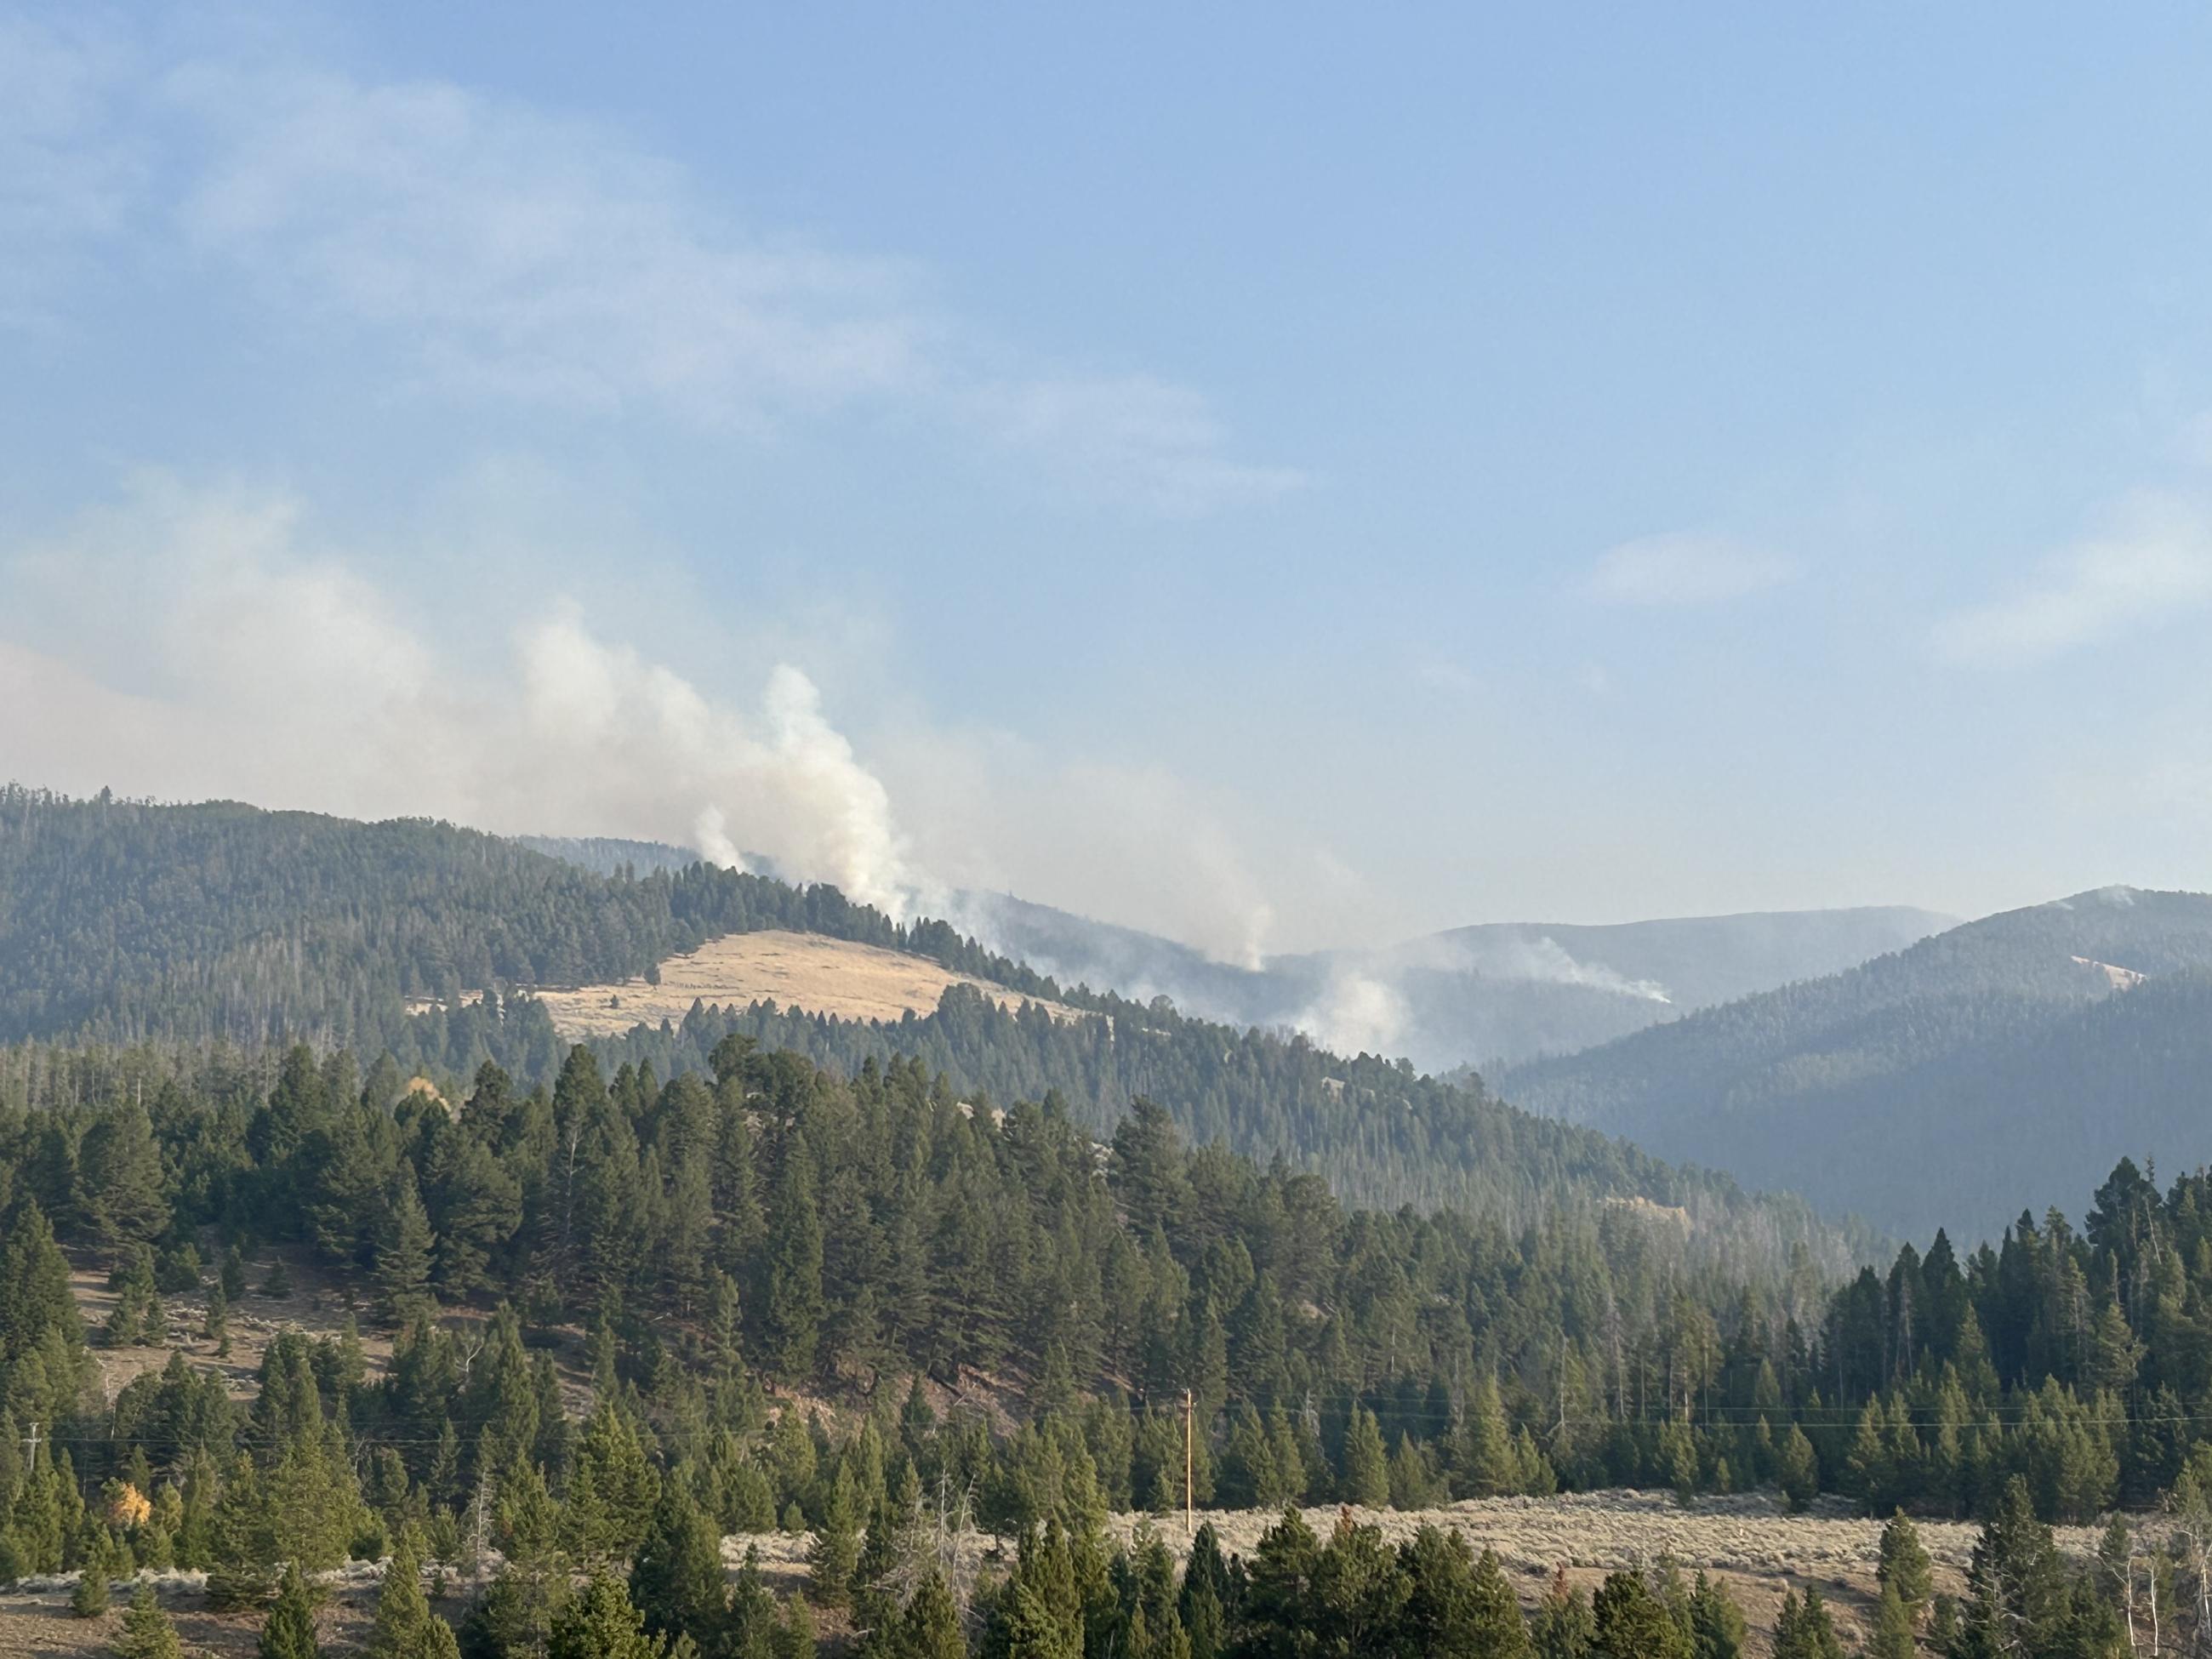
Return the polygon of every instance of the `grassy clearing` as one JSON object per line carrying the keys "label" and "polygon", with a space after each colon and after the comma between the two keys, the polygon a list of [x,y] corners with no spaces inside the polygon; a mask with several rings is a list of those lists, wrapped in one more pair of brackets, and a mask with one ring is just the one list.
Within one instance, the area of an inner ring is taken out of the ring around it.
{"label": "grassy clearing", "polygon": [[[897,1021],[908,1012],[922,1017],[933,1012],[944,991],[954,984],[975,985],[1010,1009],[1026,999],[988,982],[950,971],[926,959],[875,946],[777,930],[729,935],[660,963],[659,986],[636,977],[623,982],[572,988],[539,988],[532,994],[545,1006],[560,1036],[574,1041],[623,1033],[640,1022],[681,1021],[695,1003],[745,1006],[763,1000],[850,1020]],[[1056,1018],[1077,1018],[1075,1010],[1045,1002]]]}

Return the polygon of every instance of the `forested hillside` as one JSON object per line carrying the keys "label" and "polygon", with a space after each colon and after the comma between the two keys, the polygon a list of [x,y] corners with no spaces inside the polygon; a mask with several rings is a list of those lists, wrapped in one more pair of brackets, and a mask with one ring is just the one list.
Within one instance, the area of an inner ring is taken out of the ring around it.
{"label": "forested hillside", "polygon": [[1046,991],[1040,977],[982,951],[939,922],[908,930],[821,885],[802,890],[763,877],[701,865],[605,876],[507,840],[422,819],[369,823],[222,802],[179,805],[60,797],[9,785],[0,788],[0,1041],[54,1036],[404,1046],[409,997],[456,1000],[463,989],[624,979],[714,936],[763,927],[787,927],[914,951],[1024,991]]}
{"label": "forested hillside", "polygon": [[1951,919],[1905,907],[1880,907],[1662,920],[1616,925],[1488,924],[1457,928],[1382,948],[1279,956],[1255,969],[1219,963],[1170,940],[1091,921],[1006,895],[973,894],[960,898],[961,921],[1004,951],[1067,982],[1085,982],[1140,999],[1164,994],[1186,1012],[1236,1024],[1384,1027],[1370,1042],[1432,1071],[1572,1052],[1713,1004],[1845,969],[1953,926]]}
{"label": "forested hillside", "polygon": [[1511,1069],[1499,1086],[1528,1108],[1617,1132],[1662,1155],[1726,1168],[1749,1184],[1788,1186],[1821,1205],[1859,1212],[1893,1233],[1923,1232],[1937,1224],[1992,1232],[2024,1202],[2037,1210],[2064,1199],[2083,1167],[2100,1167],[2132,1151],[2181,1168],[2212,1154],[2212,896],[2106,890],[1969,924],[1844,973],[1740,1000],[1577,1055]]}
{"label": "forested hillside", "polygon": [[[708,1076],[659,1080],[573,1050],[550,1091],[484,1069],[451,1109],[382,1066],[291,1050],[268,1084],[222,1063],[54,1057],[0,1103],[0,1575],[148,1563],[203,1567],[226,1604],[286,1606],[280,1563],[316,1571],[353,1554],[465,1563],[480,1516],[505,1565],[458,1616],[472,1654],[533,1652],[548,1627],[635,1616],[721,1652],[736,1626],[811,1651],[742,1575],[733,1607],[712,1553],[716,1534],[785,1524],[814,1531],[812,1600],[899,1654],[912,1610],[957,1633],[963,1603],[990,1652],[1079,1652],[1121,1612],[1039,1585],[1057,1549],[1094,1550],[1106,1508],[1175,1505],[1183,1490],[1182,1397],[1192,1401],[1199,1503],[1425,1504],[1440,1497],[1632,1483],[1695,1492],[1775,1483],[1797,1504],[1832,1490],[1871,1510],[1989,1516],[1991,1544],[2055,1574],[2028,1610],[2062,1653],[2057,1631],[2095,1613],[2035,1544],[2039,1516],[2079,1519],[2170,1492],[2185,1525],[2208,1528],[2197,1401],[2212,1388],[2212,1176],[2159,1188],[2124,1164],[2100,1188],[2080,1231],[2054,1216],[1961,1257],[1944,1237],[1831,1292],[1808,1270],[1755,1284],[1696,1267],[1664,1220],[1626,1210],[1513,1231],[1464,1216],[1349,1212],[1316,1180],[1179,1143],[1164,1111],[1140,1104],[1102,1152],[1048,1104],[971,1112],[919,1066],[867,1066],[851,1082],[734,1039]],[[110,1399],[92,1385],[89,1347],[179,1346],[178,1308],[200,1353],[255,1294],[246,1261],[316,1263],[398,1340],[374,1374],[349,1334],[272,1340],[248,1404],[179,1352]],[[1213,1589],[1224,1604],[1176,1626],[1192,1643],[1337,1616],[1267,1597],[1334,1594],[1295,1527]],[[1003,1535],[1029,1534],[1011,1581],[931,1589],[940,1504]],[[112,1270],[116,1310],[95,1338],[78,1316],[61,1246]],[[1018,1645],[1024,1592],[1075,1619],[1073,1648]],[[1449,1579],[1473,1568],[1415,1556],[1362,1573]],[[2185,1601],[2203,1561],[2178,1548],[2160,1571]],[[1968,1633],[2011,1613],[1971,1601],[1948,1613]],[[559,1370],[575,1363],[588,1401],[572,1411]],[[1346,1571],[1377,1540],[1338,1534]],[[811,1420],[791,1389],[838,1407]]]}
{"label": "forested hillside", "polygon": [[[1171,1006],[1066,989],[932,921],[904,927],[836,893],[707,866],[604,878],[496,838],[416,820],[375,824],[227,805],[177,807],[61,800],[15,789],[0,798],[0,1035],[70,1034],[194,1044],[213,1037],[261,1050],[292,1039],[356,1048],[463,1081],[491,1060],[527,1085],[552,1079],[566,1051],[539,1007],[498,987],[623,977],[722,933],[779,927],[909,951],[958,970],[1103,1015],[1072,1024],[1005,1012],[980,995],[953,994],[934,1016],[886,1025],[847,1024],[770,1008],[696,1012],[679,1026],[641,1029],[608,1052],[668,1075],[703,1070],[722,1037],[738,1032],[855,1074],[868,1058],[917,1057],[963,1091],[1003,1101],[1060,1091],[1073,1120],[1103,1134],[1139,1094],[1166,1102],[1185,1134],[1322,1173],[1355,1202],[1457,1205],[1517,1223],[1563,1206],[1632,1198],[1682,1210],[1701,1247],[1773,1265],[1800,1239],[1832,1271],[1863,1255],[1870,1239],[1827,1225],[1794,1200],[1749,1198],[1729,1178],[1674,1169],[1605,1136],[1539,1120],[1501,1104],[1474,1079],[1447,1086],[1380,1061],[1340,1060],[1306,1043],[1182,1018]],[[410,1018],[406,996],[436,997],[441,1008]],[[487,987],[493,994],[466,1004],[459,993]]]}

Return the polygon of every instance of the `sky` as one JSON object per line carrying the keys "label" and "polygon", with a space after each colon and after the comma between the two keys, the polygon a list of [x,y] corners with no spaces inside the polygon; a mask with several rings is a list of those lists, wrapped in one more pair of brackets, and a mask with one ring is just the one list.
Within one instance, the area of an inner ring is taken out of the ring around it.
{"label": "sky", "polygon": [[998,8],[432,6],[0,6],[0,775],[50,787],[675,840],[908,906],[986,887],[1174,935],[1231,961],[1491,920],[1569,921],[1889,902],[1972,915],[2107,884],[2212,885],[2212,280],[2211,15],[2043,8]]}

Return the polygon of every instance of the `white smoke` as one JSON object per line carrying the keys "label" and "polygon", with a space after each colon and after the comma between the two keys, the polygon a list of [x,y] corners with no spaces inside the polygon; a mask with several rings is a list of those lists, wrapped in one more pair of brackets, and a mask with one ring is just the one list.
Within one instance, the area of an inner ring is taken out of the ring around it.
{"label": "white smoke", "polygon": [[1393,985],[1346,962],[1334,968],[1320,994],[1287,1022],[1328,1051],[1348,1056],[1364,1053],[1387,1056],[1395,1055],[1411,1018],[1406,1000]]}
{"label": "white smoke", "polygon": [[912,866],[886,791],[826,716],[814,682],[791,664],[771,665],[752,709],[715,696],[627,645],[601,639],[573,608],[554,606],[514,628],[502,654],[445,652],[343,562],[302,548],[299,514],[285,501],[189,492],[155,481],[126,508],[87,517],[69,535],[0,566],[10,603],[0,641],[0,773],[52,787],[186,799],[218,795],[368,817],[428,814],[495,831],[623,836],[692,845],[717,863],[739,865],[739,844],[758,848],[794,878],[832,882],[855,899],[902,915],[923,882]]}
{"label": "white smoke", "polygon": [[1632,979],[1604,963],[1581,962],[1548,935],[1532,939],[1501,939],[1485,949],[1468,951],[1467,968],[1497,977],[1586,987],[1663,1004],[1671,1001],[1664,986],[1650,979]]}

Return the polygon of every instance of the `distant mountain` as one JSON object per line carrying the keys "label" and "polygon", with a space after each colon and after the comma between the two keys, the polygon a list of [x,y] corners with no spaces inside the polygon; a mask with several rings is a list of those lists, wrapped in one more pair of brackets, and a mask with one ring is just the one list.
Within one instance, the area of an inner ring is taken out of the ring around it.
{"label": "distant mountain", "polygon": [[1163,994],[1186,1011],[1232,1024],[1300,1029],[1332,1048],[1407,1056],[1425,1071],[1515,1062],[1589,1048],[1710,1005],[1846,968],[1953,926],[1953,918],[1903,907],[1741,915],[1599,926],[1490,924],[1462,927],[1377,951],[1339,951],[1275,957],[1256,970],[1213,962],[1186,945],[1003,895],[963,895],[957,918],[966,931],[1066,983],[1111,988],[1139,1000]]}
{"label": "distant mountain", "polygon": [[2022,1203],[2061,1202],[2086,1167],[2107,1167],[2125,1153],[2179,1169],[2212,1158],[2212,896],[2113,888],[1969,923],[1845,971],[1713,1007],[1572,1056],[1515,1066],[1496,1079],[1502,1093],[1530,1109],[1625,1135],[1662,1155],[1727,1169],[1748,1184],[1788,1186],[1825,1206],[1851,1209],[1886,1230],[1922,1237],[1938,1223],[1975,1234],[1997,1231]]}

